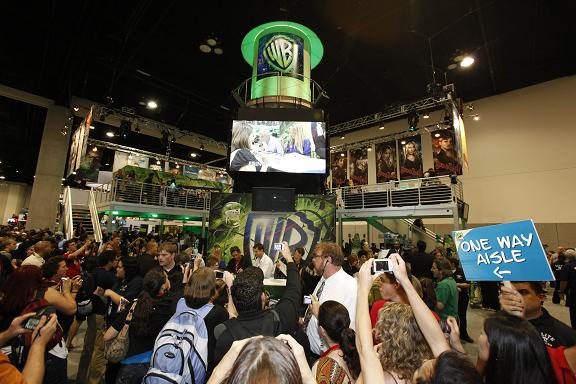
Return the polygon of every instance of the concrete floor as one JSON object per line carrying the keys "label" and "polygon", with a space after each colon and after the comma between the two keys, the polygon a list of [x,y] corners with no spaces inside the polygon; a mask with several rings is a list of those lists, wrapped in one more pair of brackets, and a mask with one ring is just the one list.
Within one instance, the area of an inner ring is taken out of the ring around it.
{"label": "concrete floor", "polygon": [[[478,343],[477,341],[485,319],[495,311],[471,308],[469,307],[467,315],[468,325],[468,332],[475,343],[462,343],[471,360],[475,363],[478,355]],[[74,343],[79,346],[71,350],[69,354],[68,363],[68,374],[70,382],[75,382],[80,356],[82,349],[82,344],[86,327],[86,322],[83,322]],[[568,308],[563,305],[557,304],[553,304],[548,298],[544,305],[551,315],[570,326],[570,321]]]}

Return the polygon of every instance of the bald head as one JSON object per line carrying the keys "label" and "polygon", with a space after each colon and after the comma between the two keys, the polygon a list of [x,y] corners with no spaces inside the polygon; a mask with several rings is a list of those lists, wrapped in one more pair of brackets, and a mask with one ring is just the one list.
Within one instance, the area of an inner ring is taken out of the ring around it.
{"label": "bald head", "polygon": [[40,241],[36,243],[34,247],[34,251],[40,256],[44,258],[50,254],[51,250],[51,243],[48,241]]}

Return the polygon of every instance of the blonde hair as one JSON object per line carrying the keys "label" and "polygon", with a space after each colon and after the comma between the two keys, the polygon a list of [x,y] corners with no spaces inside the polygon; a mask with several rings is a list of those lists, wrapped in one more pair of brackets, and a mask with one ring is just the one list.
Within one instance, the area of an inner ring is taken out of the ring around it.
{"label": "blonde hair", "polygon": [[433,358],[433,354],[420,329],[417,323],[410,305],[399,303],[389,302],[379,311],[378,318],[374,331],[378,339],[382,341],[379,351],[379,356],[383,369],[387,371],[396,373],[400,379],[410,382],[414,373],[420,366],[424,360]]}
{"label": "blonde hair", "polygon": [[240,121],[235,124],[232,131],[231,150],[232,151],[239,149],[251,149],[250,136],[253,130],[251,126],[247,123],[243,121]]}
{"label": "blonde hair", "polygon": [[297,124],[292,125],[290,128],[291,133],[290,137],[290,141],[298,151],[302,154],[304,153],[303,145],[304,143],[304,135],[302,125],[297,123]]}

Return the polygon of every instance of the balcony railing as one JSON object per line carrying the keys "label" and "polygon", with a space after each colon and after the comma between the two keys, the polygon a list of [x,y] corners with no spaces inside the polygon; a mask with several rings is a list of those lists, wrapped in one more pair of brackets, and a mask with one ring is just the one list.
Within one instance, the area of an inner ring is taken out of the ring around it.
{"label": "balcony railing", "polygon": [[210,206],[210,190],[197,188],[188,188],[184,187],[172,188],[170,186],[132,181],[125,179],[115,179],[111,182],[100,186],[94,189],[95,199],[97,204],[114,201],[119,202],[166,207],[200,210],[209,210]]}
{"label": "balcony railing", "polygon": [[463,192],[461,183],[458,179],[454,185],[449,176],[444,176],[440,177],[435,177],[402,181],[393,181],[386,183],[339,188],[332,189],[338,197],[338,209],[356,209],[419,206],[429,206],[441,204],[455,203],[459,201],[463,201]]}

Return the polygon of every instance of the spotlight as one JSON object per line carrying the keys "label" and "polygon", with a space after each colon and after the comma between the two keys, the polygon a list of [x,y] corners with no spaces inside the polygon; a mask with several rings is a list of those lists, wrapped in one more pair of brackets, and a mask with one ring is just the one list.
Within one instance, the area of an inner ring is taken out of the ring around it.
{"label": "spotlight", "polygon": [[405,139],[404,141],[403,139],[401,142],[402,145],[405,145],[406,143]]}
{"label": "spotlight", "polygon": [[368,146],[367,151],[371,151],[372,149],[373,148],[369,147]]}
{"label": "spotlight", "polygon": [[153,110],[157,108],[158,106],[157,102],[154,100],[149,100],[146,105],[147,109]]}
{"label": "spotlight", "polygon": [[77,173],[78,172],[74,171],[73,170],[72,175],[76,175]]}
{"label": "spotlight", "polygon": [[203,151],[205,149],[203,144],[200,145],[200,150]]}
{"label": "spotlight", "polygon": [[65,181],[65,178],[62,178],[61,181]]}
{"label": "spotlight", "polygon": [[217,44],[217,40],[215,38],[209,37],[211,38],[206,39],[206,43],[210,46],[216,46]]}
{"label": "spotlight", "polygon": [[99,151],[97,150],[99,149],[95,146],[96,147],[93,147],[92,151],[95,152]]}
{"label": "spotlight", "polygon": [[472,56],[465,56],[460,62],[460,66],[464,68],[467,68],[474,64],[475,60]]}
{"label": "spotlight", "polygon": [[473,115],[473,120],[475,121],[479,121],[480,119],[480,118],[478,114],[474,114],[476,115]]}
{"label": "spotlight", "polygon": [[426,112],[423,114],[423,118],[425,119],[428,119],[430,116],[428,112]]}
{"label": "spotlight", "polygon": [[380,126],[379,129],[379,130],[383,130],[386,128],[384,126]]}
{"label": "spotlight", "polygon": [[341,153],[341,157],[345,157],[345,153]]}
{"label": "spotlight", "polygon": [[158,165],[162,164],[161,163],[160,160],[157,160],[156,163]]}
{"label": "spotlight", "polygon": [[439,138],[441,136],[440,133],[436,133],[435,132],[434,137]]}
{"label": "spotlight", "polygon": [[214,53],[217,55],[222,55],[223,53],[223,49],[219,47],[215,47],[217,48],[214,48]]}
{"label": "spotlight", "polygon": [[107,131],[106,134],[106,136],[111,138],[115,136],[115,133],[112,131]]}
{"label": "spotlight", "polygon": [[409,114],[408,119],[408,124],[409,126],[408,131],[410,132],[414,132],[417,130],[417,126],[419,121],[419,116],[417,112],[413,111]]}
{"label": "spotlight", "polygon": [[190,153],[191,157],[195,158],[196,156],[197,158],[197,154],[195,153],[191,153],[191,155]]}
{"label": "spotlight", "polygon": [[199,47],[200,51],[204,53],[210,53],[212,49],[211,48],[209,45],[205,44],[201,44]]}
{"label": "spotlight", "polygon": [[78,106],[74,106],[73,108],[74,112],[78,112],[79,111],[79,107]]}
{"label": "spotlight", "polygon": [[345,138],[345,136],[341,136],[341,139],[344,140]]}
{"label": "spotlight", "polygon": [[4,180],[5,178],[5,176],[0,176],[0,179]]}
{"label": "spotlight", "polygon": [[93,130],[96,128],[92,125],[91,124],[89,128],[92,130]]}
{"label": "spotlight", "polygon": [[474,111],[474,107],[473,103],[471,103],[467,105],[466,108],[469,112],[473,112]]}
{"label": "spotlight", "polygon": [[176,169],[179,169],[180,167],[177,163],[176,165]]}

